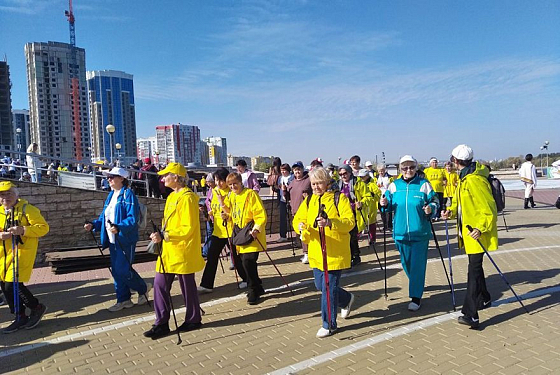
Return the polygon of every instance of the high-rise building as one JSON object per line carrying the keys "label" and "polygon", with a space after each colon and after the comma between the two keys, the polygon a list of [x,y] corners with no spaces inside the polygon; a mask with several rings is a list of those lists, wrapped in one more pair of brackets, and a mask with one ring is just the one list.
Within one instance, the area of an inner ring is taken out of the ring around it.
{"label": "high-rise building", "polygon": [[209,153],[209,147],[207,143],[203,139],[199,144],[200,154],[201,160],[201,164],[206,166],[210,164]]}
{"label": "high-rise building", "polygon": [[137,159],[143,160],[148,157],[151,158],[154,163],[157,162],[157,139],[154,135],[154,137],[142,138],[138,138],[136,144],[137,142]]}
{"label": "high-rise building", "polygon": [[0,147],[7,149],[13,149],[14,145],[12,121],[11,108],[11,85],[9,73],[9,67],[6,61],[0,61]]}
{"label": "high-rise building", "polygon": [[[137,148],[133,76],[124,72],[111,70],[87,72],[88,95],[90,114],[90,122],[92,138],[92,159],[96,161],[104,159],[109,161],[111,153],[111,145],[113,148],[113,154],[116,159],[117,155],[121,161],[127,164],[133,162],[137,157]],[[111,123],[115,128],[112,139],[106,128]],[[116,143],[121,145],[120,151],[115,148]]]}
{"label": "high-rise building", "polygon": [[14,149],[25,153],[27,147],[30,143],[30,121],[29,110],[22,109],[24,110],[13,110],[12,114],[13,132],[15,140]]}
{"label": "high-rise building", "polygon": [[227,143],[226,138],[220,137],[208,137],[203,140],[207,143],[208,149],[208,155],[209,159],[208,164],[214,166],[223,166],[227,165]]}
{"label": "high-rise building", "polygon": [[246,156],[234,156],[230,154],[228,154],[227,157],[227,166],[230,167],[235,167],[237,163],[238,160],[245,160],[245,163],[246,161],[248,167],[251,167],[251,158]]}
{"label": "high-rise building", "polygon": [[200,163],[201,160],[199,147],[200,143],[200,130],[197,126],[178,124],[171,124],[173,125],[156,126],[157,148],[159,152],[159,162],[178,162],[184,165],[191,163]]}
{"label": "high-rise building", "polygon": [[[79,150],[84,160],[89,160],[91,152],[91,139],[88,118],[85,55],[85,49],[76,47],[76,66],[72,62],[72,45],[58,42],[34,42],[25,44],[30,112],[31,142],[37,143],[41,154],[67,159],[76,159]],[[79,112],[76,117],[79,123],[79,128],[74,127],[74,104],[72,92],[72,72],[77,79],[78,84]]]}

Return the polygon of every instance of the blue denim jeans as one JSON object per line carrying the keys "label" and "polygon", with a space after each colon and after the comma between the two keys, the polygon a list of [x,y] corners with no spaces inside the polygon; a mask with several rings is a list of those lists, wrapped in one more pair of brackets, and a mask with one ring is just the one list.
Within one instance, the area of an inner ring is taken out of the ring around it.
{"label": "blue denim jeans", "polygon": [[[350,302],[351,294],[339,286],[342,270],[331,270],[333,271],[328,271],[329,279],[331,318],[331,329],[337,329],[336,318],[339,304],[342,307],[347,307]],[[314,281],[317,290],[322,291],[321,304],[322,328],[329,329],[328,320],[328,309],[327,304],[326,283],[324,283],[324,277],[325,273],[319,269],[313,268]]]}
{"label": "blue denim jeans", "polygon": [[135,270],[129,265],[133,263],[135,250],[135,245],[127,246],[122,252],[120,247],[116,247],[114,243],[109,245],[111,260],[111,265],[115,289],[117,297],[117,302],[123,302],[129,300],[131,297],[131,289],[137,292],[141,295],[145,294],[147,290],[147,286],[145,282]]}
{"label": "blue denim jeans", "polygon": [[204,244],[202,249],[202,253],[203,257],[207,257],[209,248],[210,249],[213,230],[213,223],[209,220],[207,221],[206,222],[206,235]]}

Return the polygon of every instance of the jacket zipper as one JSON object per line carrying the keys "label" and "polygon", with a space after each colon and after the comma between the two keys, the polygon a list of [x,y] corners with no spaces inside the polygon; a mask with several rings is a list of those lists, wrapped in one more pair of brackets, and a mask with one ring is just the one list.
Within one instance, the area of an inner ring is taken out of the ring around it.
{"label": "jacket zipper", "polygon": [[409,183],[408,182],[407,184],[406,193],[405,204],[406,216],[407,230],[408,240],[410,241],[409,217],[408,206],[409,185]]}

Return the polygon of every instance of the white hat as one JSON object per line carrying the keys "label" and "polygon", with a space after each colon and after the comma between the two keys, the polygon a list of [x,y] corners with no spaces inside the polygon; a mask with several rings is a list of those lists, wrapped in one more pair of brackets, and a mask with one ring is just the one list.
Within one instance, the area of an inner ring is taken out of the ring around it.
{"label": "white hat", "polygon": [[430,158],[429,162],[432,163],[430,162],[434,161],[438,162],[438,159],[435,157],[431,157],[433,158]]}
{"label": "white hat", "polygon": [[360,169],[358,173],[358,177],[364,177],[369,175],[369,171],[366,169]]}
{"label": "white hat", "polygon": [[403,164],[405,162],[415,162],[413,163],[417,165],[417,161],[413,156],[409,155],[406,155],[400,158],[399,164]]}
{"label": "white hat", "polygon": [[469,146],[462,144],[463,145],[459,145],[453,149],[452,154],[453,157],[460,160],[472,160],[474,155],[472,150]]}
{"label": "white hat", "polygon": [[119,176],[125,178],[126,180],[129,176],[128,172],[124,169],[119,167],[115,167],[108,171],[104,171],[103,174],[105,176]]}
{"label": "white hat", "polygon": [[366,161],[365,164],[366,167],[371,166],[373,166],[373,163],[370,161]]}
{"label": "white hat", "polygon": [[206,177],[207,182],[214,182],[214,178],[212,173],[208,173]]}

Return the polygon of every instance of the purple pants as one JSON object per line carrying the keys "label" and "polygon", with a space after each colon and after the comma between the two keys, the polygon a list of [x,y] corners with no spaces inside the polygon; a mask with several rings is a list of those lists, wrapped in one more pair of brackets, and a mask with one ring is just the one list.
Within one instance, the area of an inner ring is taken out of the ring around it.
{"label": "purple pants", "polygon": [[179,281],[181,290],[185,303],[186,308],[185,323],[201,323],[200,305],[195,280],[195,274],[164,274],[156,272],[154,280],[154,307],[156,318],[155,325],[168,324],[171,310],[170,297],[170,292],[175,276],[177,276]]}

